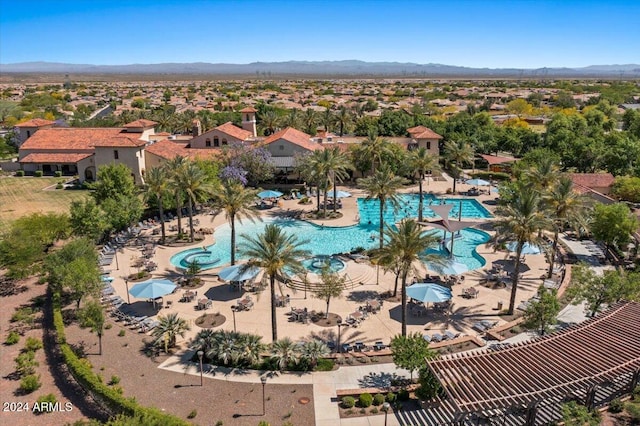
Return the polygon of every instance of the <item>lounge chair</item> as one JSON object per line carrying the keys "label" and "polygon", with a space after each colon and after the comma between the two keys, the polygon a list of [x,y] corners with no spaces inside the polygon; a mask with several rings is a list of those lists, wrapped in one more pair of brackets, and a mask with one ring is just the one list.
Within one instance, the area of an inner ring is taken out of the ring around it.
{"label": "lounge chair", "polygon": [[425,340],[430,343],[431,341],[431,336],[428,334],[424,334],[423,336],[424,340]]}
{"label": "lounge chair", "polygon": [[459,335],[459,333],[455,334],[454,333],[450,331],[446,331],[444,334],[445,341],[446,340],[452,340],[458,337]]}
{"label": "lounge chair", "polygon": [[438,343],[436,342],[440,342],[444,340],[444,336],[438,333],[434,333],[431,338],[432,341]]}
{"label": "lounge chair", "polygon": [[386,345],[381,341],[376,341],[373,346],[374,350],[378,351],[386,348]]}

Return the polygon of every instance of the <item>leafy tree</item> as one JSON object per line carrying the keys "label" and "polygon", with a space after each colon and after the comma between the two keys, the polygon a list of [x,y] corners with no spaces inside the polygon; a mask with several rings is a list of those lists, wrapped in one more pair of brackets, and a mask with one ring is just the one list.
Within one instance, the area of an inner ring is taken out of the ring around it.
{"label": "leafy tree", "polygon": [[540,191],[544,191],[550,189],[558,182],[560,170],[559,165],[554,161],[553,156],[541,159],[525,172],[524,176],[533,187]]}
{"label": "leafy tree", "polygon": [[614,246],[619,248],[627,245],[631,238],[631,234],[638,229],[638,220],[625,203],[616,203],[610,205],[600,204],[596,204],[593,213],[592,220],[590,226],[594,238],[605,243],[609,247]]}
{"label": "leafy tree", "polygon": [[100,206],[109,222],[109,228],[113,230],[119,230],[124,229],[133,224],[138,222],[142,216],[143,212],[143,203],[137,195],[132,196],[128,196],[120,194],[102,201]]}
{"label": "leafy tree", "polygon": [[418,380],[419,386],[415,393],[417,397],[423,400],[429,400],[434,398],[443,392],[442,388],[439,381],[429,368],[423,365],[419,370],[419,376]]}
{"label": "leafy tree", "polygon": [[591,317],[598,313],[603,305],[610,305],[621,300],[640,300],[640,274],[636,273],[627,273],[616,270],[607,270],[601,275],[596,274],[588,265],[580,264],[573,268],[572,275],[571,285],[567,293],[572,300],[572,304],[578,304],[586,301]]}
{"label": "leafy tree", "polygon": [[378,131],[381,136],[403,136],[407,134],[407,129],[413,126],[414,124],[412,116],[404,110],[397,110],[386,109],[382,113],[378,120]]}
{"label": "leafy tree", "polygon": [[100,166],[97,173],[97,181],[90,186],[94,190],[91,195],[96,201],[98,205],[108,199],[113,199],[120,195],[127,197],[133,197],[137,193],[133,178],[131,175],[131,170],[125,165],[121,163]]}
{"label": "leafy tree", "polygon": [[305,133],[310,134],[316,134],[318,119],[317,114],[315,110],[311,108],[307,108],[304,113],[301,119],[303,128]]}
{"label": "leafy tree", "polygon": [[345,287],[346,277],[343,277],[336,273],[329,272],[328,268],[324,268],[321,272],[321,283],[316,288],[314,294],[318,299],[322,299],[326,301],[326,312],[325,316],[328,317],[329,311],[329,306],[331,298],[340,297]]}
{"label": "leafy tree", "polygon": [[423,220],[423,181],[428,172],[434,172],[440,169],[437,157],[429,153],[428,149],[421,147],[411,152],[409,158],[410,165],[414,172],[418,174],[419,192],[419,199],[418,220],[419,222]]}
{"label": "leafy tree", "polygon": [[533,111],[533,107],[526,100],[522,99],[516,99],[507,103],[507,112],[517,115],[519,118],[527,115],[531,115]]}
{"label": "leafy tree", "polygon": [[366,178],[360,179],[359,184],[367,193],[366,200],[375,199],[379,201],[380,214],[379,221],[379,247],[382,248],[384,243],[384,212],[387,201],[396,209],[399,207],[399,198],[397,192],[404,183],[404,179],[394,175],[392,171],[385,165],[374,172],[372,176]]}
{"label": "leafy tree", "polygon": [[308,242],[298,239],[294,234],[288,235],[281,228],[274,224],[268,224],[263,233],[256,236],[242,235],[241,254],[251,259],[247,266],[257,266],[263,268],[269,277],[270,283],[272,335],[273,342],[277,341],[277,326],[275,292],[275,282],[277,276],[282,276],[285,268],[296,272],[304,269],[299,259],[309,256],[309,252],[300,247]]}
{"label": "leafy tree", "polygon": [[627,201],[635,203],[640,203],[640,177],[622,176],[617,176],[612,188],[612,194],[623,201]]}
{"label": "leafy tree", "polygon": [[562,420],[566,426],[596,426],[600,425],[600,415],[598,411],[591,412],[583,405],[579,404],[574,401],[562,405]]}
{"label": "leafy tree", "polygon": [[548,221],[544,212],[539,193],[531,187],[521,184],[516,186],[509,203],[500,206],[496,209],[497,219],[493,222],[496,233],[493,243],[498,246],[510,242],[516,242],[516,254],[514,271],[512,277],[512,286],[508,314],[512,315],[514,311],[519,278],[521,263],[522,250],[525,243],[542,246],[543,242],[540,231],[548,226]]}
{"label": "leafy tree", "polygon": [[539,299],[532,302],[527,308],[525,312],[525,323],[527,327],[538,330],[540,335],[544,335],[551,325],[555,324],[557,316],[560,311],[560,305],[557,296],[557,290],[553,289],[549,290],[543,287],[538,290]]}
{"label": "leafy tree", "polygon": [[397,367],[409,370],[412,380],[413,372],[425,366],[425,360],[434,358],[435,353],[429,349],[429,344],[420,333],[416,332],[408,335],[397,335],[393,337],[390,345],[394,362]]}
{"label": "leafy tree", "polygon": [[249,189],[238,183],[228,181],[223,184],[222,189],[216,196],[215,204],[225,212],[225,215],[231,226],[231,265],[235,265],[236,238],[235,221],[237,217],[241,223],[243,216],[253,221],[260,218],[254,206],[254,203],[257,195],[257,191]]}
{"label": "leafy tree", "polygon": [[434,260],[435,256],[426,254],[427,249],[438,245],[439,239],[434,232],[427,233],[422,231],[420,225],[414,220],[405,220],[399,223],[396,228],[387,227],[386,234],[388,241],[387,245],[381,248],[375,252],[373,257],[383,265],[387,265],[393,262],[397,262],[399,273],[401,277],[402,286],[401,291],[402,302],[401,306],[402,312],[402,336],[406,336],[406,305],[407,301],[406,292],[406,285],[408,276],[410,272],[416,273],[413,265],[419,261],[423,261]]}
{"label": "leafy tree", "polygon": [[84,236],[90,238],[94,241],[98,241],[109,227],[109,222],[104,212],[91,197],[90,199],[72,201],[70,208],[70,223],[74,234],[78,236]]}
{"label": "leafy tree", "polygon": [[98,336],[99,342],[99,355],[102,355],[102,338],[104,331],[105,319],[104,310],[101,304],[96,301],[90,301],[84,305],[82,309],[78,313],[79,322],[82,327],[88,327]]}
{"label": "leafy tree", "polygon": [[159,316],[159,324],[152,332],[152,336],[156,339],[154,344],[158,345],[163,344],[166,353],[168,349],[174,347],[176,343],[177,336],[183,337],[190,328],[190,326],[185,319],[179,318],[177,313],[172,313],[166,316]]}

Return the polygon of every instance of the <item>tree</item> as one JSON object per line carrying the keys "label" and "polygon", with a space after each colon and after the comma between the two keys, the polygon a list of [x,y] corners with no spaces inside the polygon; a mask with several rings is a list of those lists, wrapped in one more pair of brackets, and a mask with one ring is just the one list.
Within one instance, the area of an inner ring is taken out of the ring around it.
{"label": "tree", "polygon": [[407,301],[406,290],[407,279],[410,272],[415,272],[414,268],[414,264],[419,261],[424,261],[433,260],[434,255],[425,254],[428,248],[437,246],[439,239],[434,232],[427,233],[423,231],[416,221],[404,219],[398,224],[396,228],[387,227],[385,234],[388,240],[388,244],[374,253],[374,258],[383,264],[387,264],[393,261],[398,263],[398,267],[400,271],[402,287],[401,292],[402,302],[401,306],[402,312],[402,336],[406,336],[406,327],[407,323],[406,314],[406,305]]}
{"label": "tree", "polygon": [[553,187],[558,181],[560,174],[559,166],[553,157],[545,157],[536,162],[531,168],[525,171],[525,177],[534,187],[540,191],[544,191]]}
{"label": "tree", "polygon": [[104,332],[105,318],[103,306],[98,302],[93,300],[85,304],[82,309],[78,312],[78,316],[81,327],[87,327],[98,336],[99,344],[99,355],[102,355],[102,337]]}
{"label": "tree", "polygon": [[631,234],[638,229],[638,220],[625,203],[616,203],[610,205],[600,204],[596,204],[594,209],[590,228],[594,238],[605,243],[609,249],[612,246],[619,248],[625,247],[629,242],[631,238]]}
{"label": "tree", "polygon": [[[317,154],[310,157],[311,167],[313,171],[321,176],[321,185],[324,190],[324,216],[326,216],[328,190],[330,185],[333,185],[334,200],[336,199],[337,187],[336,185],[338,181],[342,182],[348,175],[347,171],[350,166],[348,159],[342,152],[338,146],[333,147],[326,147]],[[336,204],[334,201],[334,212],[336,209]]]}
{"label": "tree", "polygon": [[314,292],[315,298],[326,300],[326,312],[325,317],[328,318],[330,301],[332,297],[340,297],[345,287],[346,277],[343,277],[336,273],[329,272],[328,268],[324,268],[321,272],[321,283],[316,288]]}
{"label": "tree", "polygon": [[370,162],[371,166],[371,173],[375,173],[376,169],[376,164],[381,165],[381,158],[384,154],[389,152],[391,143],[389,140],[379,137],[376,131],[370,131],[368,135],[367,139],[362,142],[360,146],[360,154]]}
{"label": "tree", "polygon": [[612,190],[612,194],[619,199],[624,201],[628,201],[634,203],[640,203],[640,177],[630,176],[617,176],[613,185]]}
{"label": "tree", "polygon": [[339,136],[342,137],[345,132],[345,128],[346,128],[351,124],[352,120],[352,116],[349,110],[345,105],[341,105],[338,109],[337,113],[335,117],[335,121],[339,128]]}
{"label": "tree", "polygon": [[152,336],[156,339],[154,343],[158,345],[162,344],[166,352],[176,344],[177,336],[184,337],[187,331],[191,328],[185,319],[179,318],[177,313],[172,313],[166,316],[158,316],[159,324],[152,332]]}
{"label": "tree", "polygon": [[416,332],[408,335],[397,335],[393,337],[390,345],[394,362],[397,367],[407,369],[410,373],[411,380],[412,380],[414,371],[424,367],[426,359],[432,359],[436,354],[429,349],[429,344],[420,333]]}
{"label": "tree", "polygon": [[567,293],[572,300],[572,304],[579,304],[585,301],[590,312],[590,316],[596,315],[600,310],[603,305],[610,305],[622,300],[640,300],[640,274],[636,273],[628,273],[617,270],[607,270],[601,275],[598,274],[585,264],[580,264],[573,268],[571,284]]}
{"label": "tree", "polygon": [[544,335],[548,331],[550,326],[556,323],[557,316],[560,311],[560,305],[557,296],[557,290],[553,289],[549,290],[543,287],[538,290],[539,299],[531,302],[525,312],[525,325],[530,328],[539,330],[540,335]]}
{"label": "tree", "polygon": [[414,172],[418,174],[419,184],[419,200],[418,221],[423,221],[423,181],[427,173],[439,170],[439,166],[437,157],[429,153],[428,149],[421,147],[409,153],[409,161],[410,165]]}
{"label": "tree", "polygon": [[522,116],[531,115],[533,111],[533,107],[526,100],[522,99],[515,99],[507,103],[506,109],[510,114],[514,114],[521,118]]}
{"label": "tree", "polygon": [[587,208],[590,204],[588,199],[574,190],[572,180],[566,177],[561,177],[556,185],[548,189],[543,196],[543,201],[548,213],[549,223],[554,234],[551,255],[551,259],[548,272],[548,277],[552,277],[555,260],[558,250],[558,245],[559,233],[568,226],[576,230],[586,229],[588,224],[587,213]]}
{"label": "tree", "polygon": [[242,222],[243,216],[253,221],[259,216],[254,206],[254,203],[257,195],[257,191],[248,189],[239,183],[231,182],[228,181],[223,184],[222,189],[216,196],[215,204],[225,212],[225,218],[229,221],[231,228],[231,265],[235,265],[236,237],[235,222],[236,216]]}
{"label": "tree", "polygon": [[161,224],[161,241],[163,245],[165,243],[166,235],[163,206],[165,197],[169,195],[170,182],[169,178],[169,174],[166,168],[162,167],[158,167],[154,168],[151,168],[146,175],[145,180],[145,185],[147,200],[153,196],[157,201],[160,222]]}
{"label": "tree", "polygon": [[304,132],[308,134],[315,135],[317,131],[318,118],[315,110],[311,108],[307,108],[304,113],[301,119],[304,130]]}
{"label": "tree", "polygon": [[186,166],[188,159],[185,157],[178,155],[165,163],[164,166],[166,169],[170,180],[169,185],[170,189],[173,193],[175,201],[175,205],[177,212],[177,224],[179,237],[182,233],[182,208],[185,195],[179,179],[183,172],[182,171]]}
{"label": "tree", "polygon": [[143,212],[143,203],[137,195],[131,196],[126,196],[121,194],[116,196],[113,198],[109,198],[103,201],[100,205],[109,223],[109,229],[116,230],[120,230],[138,222],[142,216]]}
{"label": "tree", "polygon": [[256,266],[264,268],[265,273],[269,276],[270,284],[271,310],[272,336],[273,342],[277,341],[277,329],[275,287],[276,276],[283,275],[285,268],[296,272],[304,269],[300,259],[311,255],[308,251],[300,248],[309,241],[299,239],[294,235],[287,234],[278,226],[274,224],[268,224],[263,233],[256,236],[242,235],[241,254],[251,259],[247,266]]}
{"label": "tree", "polygon": [[108,199],[113,199],[120,195],[127,197],[133,197],[137,193],[133,178],[131,175],[131,170],[124,164],[120,163],[100,166],[97,173],[97,181],[90,186],[94,190],[91,195],[99,206],[104,201]]}
{"label": "tree", "polygon": [[276,363],[278,367],[281,371],[287,368],[288,365],[292,363],[297,363],[299,359],[299,354],[297,345],[289,338],[285,336],[285,338],[273,342],[271,346],[271,360]]}
{"label": "tree", "polygon": [[494,244],[501,245],[514,241],[516,242],[516,254],[514,271],[512,277],[512,287],[508,314],[512,315],[514,311],[518,284],[521,264],[522,251],[525,243],[540,246],[544,245],[539,231],[548,227],[548,222],[543,209],[539,193],[529,186],[521,184],[516,186],[511,203],[499,206],[496,210],[497,218],[494,222],[495,235]]}
{"label": "tree", "polygon": [[109,227],[109,223],[104,212],[96,203],[92,197],[84,200],[78,200],[72,201],[70,208],[70,223],[74,234],[78,236],[86,236],[94,241],[98,241]]}
{"label": "tree", "polygon": [[187,206],[189,219],[190,241],[194,242],[193,209],[196,202],[201,201],[214,192],[212,185],[207,181],[207,176],[201,168],[191,161],[187,161],[184,166],[179,169],[176,179],[181,188],[187,196]]}
{"label": "tree", "polygon": [[379,247],[382,248],[384,242],[383,238],[384,230],[384,212],[387,201],[396,209],[399,207],[399,198],[397,192],[401,187],[405,181],[402,177],[395,176],[393,172],[388,167],[384,166],[374,172],[372,176],[366,178],[360,179],[359,184],[367,193],[366,200],[377,199],[380,205],[379,228]]}
{"label": "tree", "polygon": [[[449,139],[444,146],[444,155],[450,169],[456,174],[456,169],[461,169],[464,164],[474,163],[474,152],[472,147],[467,143],[463,141],[456,142]],[[456,188],[456,180],[454,177],[452,190],[455,194]]]}
{"label": "tree", "polygon": [[276,111],[269,109],[262,114],[258,114],[259,121],[259,125],[263,135],[268,136],[275,133],[278,129],[280,125],[280,118]]}
{"label": "tree", "polygon": [[300,350],[300,354],[301,358],[309,360],[310,366],[312,370],[317,364],[319,359],[329,354],[330,352],[329,348],[324,342],[314,339],[303,344]]}

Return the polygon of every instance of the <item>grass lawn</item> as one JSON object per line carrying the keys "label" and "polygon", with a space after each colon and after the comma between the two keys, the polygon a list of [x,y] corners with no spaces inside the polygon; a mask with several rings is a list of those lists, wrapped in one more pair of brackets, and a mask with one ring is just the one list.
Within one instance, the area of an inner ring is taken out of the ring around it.
{"label": "grass lawn", "polygon": [[54,185],[64,178],[43,177],[39,178],[31,177],[0,177],[0,233],[4,232],[14,220],[34,212],[68,212],[71,201],[85,198],[89,194],[87,190],[44,190],[44,188]]}

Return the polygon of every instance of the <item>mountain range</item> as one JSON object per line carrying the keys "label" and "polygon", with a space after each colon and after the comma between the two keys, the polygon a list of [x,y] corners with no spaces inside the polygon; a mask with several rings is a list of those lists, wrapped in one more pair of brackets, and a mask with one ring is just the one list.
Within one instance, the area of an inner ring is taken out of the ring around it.
{"label": "mountain range", "polygon": [[524,77],[528,78],[543,77],[601,77],[640,78],[640,64],[604,65],[594,65],[578,68],[544,68],[530,69],[508,68],[475,68],[431,63],[427,64],[388,62],[368,62],[356,60],[343,60],[341,61],[297,61],[275,62],[255,62],[247,64],[207,63],[202,62],[114,65],[75,64],[48,62],[27,62],[8,64],[0,64],[0,73],[59,73],[82,74],[143,74],[260,75],[282,76],[287,75],[303,76],[307,75],[356,76],[395,76],[418,77]]}

